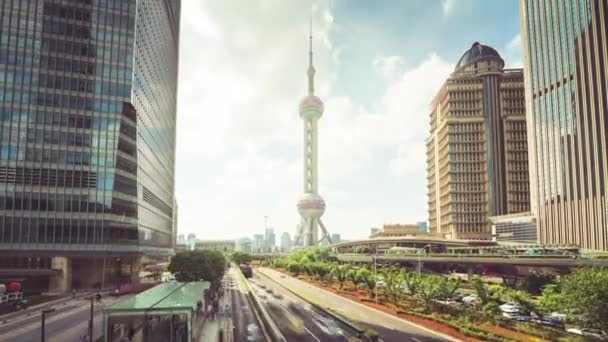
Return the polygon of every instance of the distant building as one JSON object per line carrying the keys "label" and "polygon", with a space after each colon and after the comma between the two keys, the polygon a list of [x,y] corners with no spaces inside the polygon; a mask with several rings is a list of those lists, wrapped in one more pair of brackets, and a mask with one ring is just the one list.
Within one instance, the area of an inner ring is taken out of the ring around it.
{"label": "distant building", "polygon": [[341,235],[336,233],[332,234],[331,233],[331,237],[332,243],[340,243],[341,241]]}
{"label": "distant building", "polygon": [[420,232],[423,232],[428,233],[429,231],[428,227],[428,223],[425,221],[421,221],[416,223],[418,227]]}
{"label": "distant building", "polygon": [[247,253],[251,253],[252,249],[252,241],[250,238],[246,237],[245,238],[241,238],[236,241],[236,247],[235,245],[236,250],[242,252]]}
{"label": "distant building", "polygon": [[269,252],[270,253],[274,251],[276,246],[276,236],[273,228],[267,228],[265,231],[265,241],[264,246],[265,252]]}
{"label": "distant building", "polygon": [[489,220],[492,232],[492,241],[505,242],[511,241],[514,242],[537,243],[537,223],[534,215],[530,212],[524,212],[515,214],[490,217]]}
{"label": "distant building", "polygon": [[252,253],[262,253],[264,252],[265,244],[265,239],[264,234],[254,234],[254,236],[252,246]]}
{"label": "distant building", "polygon": [[374,235],[375,234],[380,231],[380,228],[376,228],[372,227],[370,230],[370,237]]}
{"label": "distant building", "polygon": [[236,244],[234,240],[203,240],[195,242],[194,250],[212,250],[230,253],[235,251]]}
{"label": "distant building", "polygon": [[180,245],[186,244],[186,240],[184,235],[183,234],[179,234],[177,237],[177,244]]}
{"label": "distant building", "polygon": [[451,239],[491,239],[491,233],[488,223],[488,217],[530,211],[528,160],[524,82],[523,69],[504,69],[505,62],[494,48],[475,42],[462,56],[454,71],[438,91],[432,102],[430,117],[430,137],[426,140],[429,225],[430,233],[439,233]]}
{"label": "distant building", "polygon": [[290,234],[288,232],[284,232],[281,236],[281,249],[280,247],[281,252],[286,253],[290,251],[292,246],[292,242]]}
{"label": "distant building", "polygon": [[382,229],[377,230],[370,235],[370,238],[391,237],[397,237],[414,236],[422,234],[426,234],[420,232],[418,224],[385,224]]}
{"label": "distant building", "polygon": [[193,233],[191,233],[187,235],[187,240],[185,241],[189,244],[193,243],[192,244],[196,242],[196,235]]}
{"label": "distant building", "polygon": [[177,245],[176,243],[175,249],[176,253],[178,251],[185,251],[190,250],[189,245],[188,245],[184,243],[182,244],[178,243]]}

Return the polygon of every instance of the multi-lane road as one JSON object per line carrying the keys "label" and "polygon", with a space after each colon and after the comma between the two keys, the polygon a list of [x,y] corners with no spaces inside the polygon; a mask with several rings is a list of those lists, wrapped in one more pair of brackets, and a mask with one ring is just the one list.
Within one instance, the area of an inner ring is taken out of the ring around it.
{"label": "multi-lane road", "polygon": [[254,277],[249,280],[250,285],[260,302],[265,308],[287,341],[292,341],[301,342],[307,341],[311,342],[330,341],[359,341],[356,337],[357,332],[330,317],[324,312],[316,309],[287,290],[271,280],[254,272]]}
{"label": "multi-lane road", "polygon": [[[55,311],[46,315],[45,333],[46,341],[53,342],[78,342],[83,341],[83,336],[87,335],[90,315],[90,299],[71,299],[60,304],[52,306]],[[0,320],[0,342],[16,341],[23,342],[39,342],[41,339],[41,311],[25,314],[13,315],[9,318]],[[102,334],[102,309],[107,306],[125,297],[105,297],[99,302],[94,303],[94,338],[99,338]]]}
{"label": "multi-lane road", "polygon": [[[237,269],[235,268],[230,268],[226,278],[225,284],[226,288],[225,297],[227,294],[230,298],[223,303],[229,306],[227,309],[231,311],[231,317],[233,329],[232,333],[233,341],[237,342],[246,341],[257,341],[262,342],[264,339],[262,334],[261,325],[257,318],[246,294],[246,290]],[[252,329],[258,332],[248,331]],[[256,328],[247,329],[252,326]]]}
{"label": "multi-lane road", "polygon": [[[254,281],[259,281],[267,287],[272,286],[273,291],[278,291],[291,300],[299,300],[293,296],[288,297],[292,290],[305,298],[312,298],[318,303],[337,312],[362,328],[370,328],[378,332],[381,336],[380,341],[389,342],[434,342],[457,341],[456,339],[442,335],[430,330],[377,310],[327,291],[322,290],[295,278],[284,275],[274,270],[263,268],[259,268],[254,271]],[[333,337],[324,335],[318,336],[313,333],[316,338],[301,341],[331,341]],[[348,329],[344,329],[344,336],[349,339],[353,336],[348,334]],[[314,319],[307,321],[314,324]]]}

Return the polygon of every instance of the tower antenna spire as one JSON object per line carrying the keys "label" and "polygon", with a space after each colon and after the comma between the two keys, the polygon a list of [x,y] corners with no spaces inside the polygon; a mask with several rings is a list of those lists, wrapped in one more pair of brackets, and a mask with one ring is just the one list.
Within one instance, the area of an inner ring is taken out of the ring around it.
{"label": "tower antenna spire", "polygon": [[313,96],[314,92],[314,81],[315,69],[313,65],[313,60],[312,39],[312,10],[311,12],[309,26],[309,57],[308,78],[308,94]]}

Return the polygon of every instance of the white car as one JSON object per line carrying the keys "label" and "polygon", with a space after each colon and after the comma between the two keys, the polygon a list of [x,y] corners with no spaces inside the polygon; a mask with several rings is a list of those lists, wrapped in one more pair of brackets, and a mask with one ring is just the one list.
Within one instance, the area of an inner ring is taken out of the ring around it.
{"label": "white car", "polygon": [[378,289],[386,287],[385,286],[385,282],[382,280],[378,280],[376,283],[375,288],[379,288]]}
{"label": "white car", "polygon": [[253,324],[249,324],[247,327],[247,341],[259,341],[261,338],[260,328],[257,325]]}
{"label": "white car", "polygon": [[608,334],[598,329],[586,328],[571,328],[567,329],[568,332],[584,336],[592,337],[601,340],[608,340]]}
{"label": "white car", "polygon": [[520,313],[520,312],[522,308],[521,306],[515,303],[507,303],[500,305],[499,308],[503,313],[514,314]]}
{"label": "white car", "polygon": [[470,294],[468,295],[467,295],[462,298],[462,302],[466,304],[471,304],[475,302],[478,298],[476,294]]}

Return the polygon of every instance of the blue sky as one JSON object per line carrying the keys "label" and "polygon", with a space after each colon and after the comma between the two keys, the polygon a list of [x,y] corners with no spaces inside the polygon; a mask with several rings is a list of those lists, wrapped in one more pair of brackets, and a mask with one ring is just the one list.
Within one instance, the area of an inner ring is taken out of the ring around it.
{"label": "blue sky", "polygon": [[302,190],[302,125],[297,112],[297,104],[306,93],[306,78],[308,19],[312,7],[317,92],[325,103],[325,112],[319,123],[320,193],[328,204],[323,219],[329,230],[346,238],[360,238],[369,234],[369,228],[388,223],[411,223],[427,219],[424,139],[428,136],[429,103],[464,51],[475,41],[495,47],[510,66],[521,66],[518,0],[421,0],[376,2],[359,0],[312,1],[252,0],[185,0],[183,4],[178,109],[177,179],[176,191],[179,207],[179,233],[195,233],[202,238],[236,238],[262,232],[265,215],[279,234],[284,231],[293,233],[299,220],[295,205]]}

